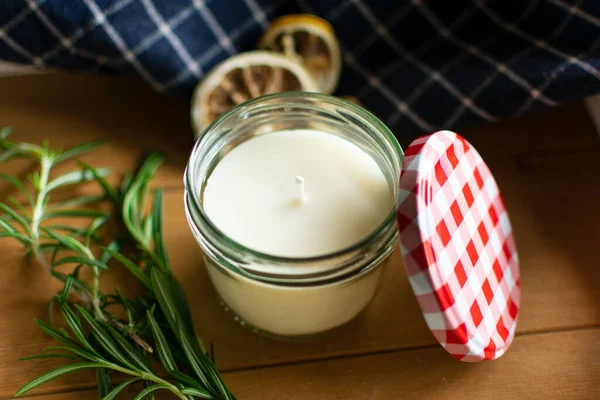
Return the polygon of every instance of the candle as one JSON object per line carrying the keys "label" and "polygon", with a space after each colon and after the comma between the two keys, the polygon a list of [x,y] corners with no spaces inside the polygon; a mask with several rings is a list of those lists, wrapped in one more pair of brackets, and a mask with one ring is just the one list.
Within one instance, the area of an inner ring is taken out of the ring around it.
{"label": "candle", "polygon": [[376,293],[383,268],[398,239],[394,208],[399,178],[402,153],[396,140],[382,123],[366,111],[335,97],[309,93],[280,93],[252,100],[237,107],[220,118],[200,135],[188,164],[185,180],[185,206],[190,227],[203,252],[208,275],[227,309],[233,312],[237,321],[258,331],[284,337],[316,334],[347,323],[365,309]]}
{"label": "candle", "polygon": [[343,325],[365,310],[376,293],[385,266],[398,241],[398,224],[402,230],[402,251],[410,281],[427,322],[435,337],[453,356],[466,362],[497,358],[506,351],[514,335],[520,292],[517,254],[507,213],[492,174],[474,148],[464,138],[445,130],[416,139],[407,150],[405,168],[400,179],[403,155],[399,144],[383,123],[366,111],[339,98],[311,93],[280,93],[251,100],[223,115],[201,134],[190,158],[185,174],[185,209],[190,227],[203,252],[208,275],[226,310],[234,312],[234,320],[259,332],[284,337],[311,335]]}
{"label": "candle", "polygon": [[210,278],[225,307],[232,310],[236,315],[235,319],[243,325],[249,324],[258,331],[281,337],[307,336],[326,331],[341,325],[353,319],[369,304],[376,292],[385,262],[352,277],[332,284],[301,287],[289,287],[270,284],[239,276],[233,277],[225,270],[219,268],[209,260],[207,270]]}
{"label": "candle", "polygon": [[216,166],[209,178],[203,194],[203,205],[208,218],[229,238],[255,251],[285,257],[313,257],[335,252],[354,245],[374,231],[384,222],[394,205],[394,194],[385,176],[373,158],[350,141],[325,132],[305,130],[286,130],[252,138],[233,149]]}

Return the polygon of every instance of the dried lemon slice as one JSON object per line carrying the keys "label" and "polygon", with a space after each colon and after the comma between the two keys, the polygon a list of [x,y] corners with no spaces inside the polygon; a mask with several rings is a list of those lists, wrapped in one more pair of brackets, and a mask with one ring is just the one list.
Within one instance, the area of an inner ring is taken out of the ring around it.
{"label": "dried lemon slice", "polygon": [[336,89],[341,73],[341,56],[340,47],[332,27],[328,22],[316,16],[308,14],[282,16],[274,21],[259,41],[259,48],[279,51],[291,57],[299,57],[307,68],[315,78],[324,92],[330,95]]}
{"label": "dried lemon slice", "polygon": [[302,64],[279,53],[268,51],[250,51],[233,56],[215,66],[197,86],[193,96],[191,110],[191,117],[196,139],[205,127],[225,112],[237,105],[252,98],[267,94],[285,91],[296,91],[319,92],[320,88],[312,76]]}
{"label": "dried lemon slice", "polygon": [[341,96],[341,98],[347,101],[364,108],[364,107],[360,101],[354,96],[348,95],[344,95],[346,96]]}

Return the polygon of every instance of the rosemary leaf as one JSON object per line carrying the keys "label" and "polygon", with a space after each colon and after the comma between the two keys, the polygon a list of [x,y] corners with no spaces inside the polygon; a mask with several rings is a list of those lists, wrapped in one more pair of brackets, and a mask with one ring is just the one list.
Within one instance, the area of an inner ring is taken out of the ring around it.
{"label": "rosemary leaf", "polygon": [[126,257],[119,253],[109,248],[102,249],[109,254],[117,260],[135,277],[147,288],[153,290],[150,279],[139,266],[134,263]]}
{"label": "rosemary leaf", "polygon": [[119,289],[115,287],[114,289],[124,310],[125,311],[129,328],[134,328],[136,320],[139,320],[139,315],[138,311],[134,308],[133,302],[126,298],[123,294]]}
{"label": "rosemary leaf", "polygon": [[38,359],[53,358],[65,358],[73,360],[80,360],[80,358],[72,354],[60,353],[51,353],[49,354],[38,354],[36,355],[23,357],[19,358],[19,361],[25,361]]}
{"label": "rosemary leaf", "polygon": [[13,131],[13,127],[9,126],[5,126],[0,128],[0,141],[2,141],[6,139]]}
{"label": "rosemary leaf", "polygon": [[137,369],[129,359],[127,359],[125,355],[120,352],[116,344],[108,334],[94,318],[83,308],[81,306],[75,305],[76,309],[89,326],[90,330],[94,337],[106,352],[112,356],[115,360],[124,365],[129,369],[133,370]]}
{"label": "rosemary leaf", "polygon": [[[20,181],[14,176],[13,176],[1,173],[3,174],[0,174],[0,179],[2,179],[8,182],[14,186],[20,191],[24,194],[27,200],[32,207],[34,206],[34,200],[30,193]],[[2,162],[1,158],[0,162]]]}
{"label": "rosemary leaf", "polygon": [[122,350],[135,365],[137,369],[141,370],[148,373],[153,374],[153,372],[148,363],[146,359],[139,354],[136,350],[127,340],[123,335],[107,323],[103,321],[99,322],[119,346]]}
{"label": "rosemary leaf", "polygon": [[150,243],[153,238],[153,228],[154,224],[153,220],[153,216],[154,215],[150,214],[143,221],[142,226],[143,226],[142,230],[144,237],[144,239],[146,243]]}
{"label": "rosemary leaf", "polygon": [[58,346],[53,346],[44,349],[43,352],[50,351],[65,351],[70,352],[82,359],[93,362],[105,362],[105,360],[78,347]]}
{"label": "rosemary leaf", "polygon": [[130,186],[133,181],[133,173],[130,171],[124,175],[121,184],[119,188],[121,192],[122,193],[126,193],[130,188]]}
{"label": "rosemary leaf", "polygon": [[46,193],[50,192],[60,187],[68,185],[77,184],[94,180],[96,175],[103,177],[105,177],[109,174],[109,170],[105,168],[97,168],[94,173],[88,170],[75,171],[64,174],[60,176],[49,182],[46,188]]}
{"label": "rosemary leaf", "polygon": [[108,213],[100,210],[90,209],[64,209],[62,210],[57,210],[49,212],[43,215],[42,220],[61,217],[83,217],[106,218],[110,217]]}
{"label": "rosemary leaf", "polygon": [[41,329],[47,334],[53,338],[62,342],[70,347],[78,347],[79,345],[67,337],[58,332],[43,322],[37,319],[33,319],[40,329]]}
{"label": "rosemary leaf", "polygon": [[[45,228],[54,231],[62,231],[67,232],[73,235],[85,236],[87,233],[87,229],[76,228],[76,227],[64,225],[46,225]],[[96,233],[95,233],[93,234],[92,235],[92,239],[96,240],[100,240],[101,237]]]}
{"label": "rosemary leaf", "polygon": [[97,217],[90,225],[86,233],[84,242],[85,246],[89,248],[91,240],[93,236],[99,228],[103,226],[108,220],[108,217],[107,217],[101,216],[103,217]]}
{"label": "rosemary leaf", "polygon": [[7,232],[13,233],[17,232],[15,228],[13,228],[8,219],[2,216],[0,216],[0,228],[4,229]]}
{"label": "rosemary leaf", "polygon": [[112,390],[111,392],[105,395],[102,399],[103,400],[112,400],[116,399],[119,394],[130,385],[140,380],[138,378],[134,378],[123,382]]}
{"label": "rosemary leaf", "polygon": [[[89,302],[92,297],[91,291],[87,282],[76,279],[73,282],[73,287],[78,293],[84,297],[83,301]],[[64,274],[54,270],[51,273],[52,276],[64,282],[67,280],[69,275]],[[73,275],[76,276],[76,272],[74,272]],[[77,272],[77,267],[76,270]]]}
{"label": "rosemary leaf", "polygon": [[99,147],[103,144],[103,140],[94,141],[75,146],[69,149],[64,151],[56,158],[56,162],[60,162],[68,159],[76,157],[89,152]]}
{"label": "rosemary leaf", "polygon": [[112,386],[110,378],[105,368],[97,368],[96,371],[96,376],[98,387],[99,394],[102,398],[112,391]]}
{"label": "rosemary leaf", "polygon": [[167,342],[163,333],[155,319],[151,310],[148,310],[146,315],[151,329],[155,344],[156,350],[159,360],[164,368],[170,373],[179,371],[178,369]]}
{"label": "rosemary leaf", "polygon": [[85,195],[76,197],[60,202],[53,204],[46,209],[49,211],[73,207],[87,205],[91,203],[95,203],[100,201],[104,199],[104,194],[94,194],[92,195]]}
{"label": "rosemary leaf", "polygon": [[31,219],[31,215],[29,211],[20,203],[19,203],[17,199],[12,196],[9,196],[8,199],[14,208],[20,212],[22,216],[26,217],[26,220],[30,221]]}
{"label": "rosemary leaf", "polygon": [[[17,157],[25,157],[30,158],[36,160],[40,160],[48,153],[41,147],[30,143],[14,142],[7,139],[7,138],[13,130],[4,130],[2,136],[0,139],[0,148],[8,152],[12,152],[14,154],[8,158]],[[3,158],[2,162],[6,161]]]}
{"label": "rosemary leaf", "polygon": [[166,267],[168,267],[168,257],[166,248],[165,244],[163,240],[163,227],[162,206],[162,202],[163,194],[162,189],[157,189],[154,194],[153,205],[152,219],[153,227],[153,237],[154,243],[158,257],[160,258]]}
{"label": "rosemary leaf", "polygon": [[95,179],[101,186],[113,202],[118,203],[120,200],[119,196],[116,190],[105,180],[105,176],[99,172],[99,171],[88,164],[81,161],[79,161],[80,166],[86,171],[93,175]]}
{"label": "rosemary leaf", "polygon": [[6,162],[7,161],[13,158],[16,158],[22,155],[21,151],[19,149],[14,148],[12,149],[5,150],[1,152],[0,153],[0,163]]}
{"label": "rosemary leaf", "polygon": [[110,253],[116,253],[118,250],[120,246],[119,242],[115,240],[110,243],[105,247],[101,256],[98,260],[104,264],[107,264],[108,262],[113,256],[114,255]]}
{"label": "rosemary leaf", "polygon": [[[61,297],[60,295],[59,301],[62,303],[66,303],[75,279],[75,277],[71,275],[67,279],[61,292]],[[51,304],[54,304],[54,298],[53,301]]]}
{"label": "rosemary leaf", "polygon": [[208,399],[212,399],[213,397],[211,394],[203,390],[196,388],[185,388],[180,391],[184,394],[195,397],[203,398]]}
{"label": "rosemary leaf", "polygon": [[147,387],[140,392],[134,399],[135,400],[141,400],[152,393],[159,390],[171,390],[171,387],[168,386],[163,384],[156,384]]}
{"label": "rosemary leaf", "polygon": [[19,214],[7,205],[0,202],[0,210],[4,211],[9,217],[20,225],[28,235],[31,235],[30,221],[29,221],[24,217]]}
{"label": "rosemary leaf", "polygon": [[163,261],[149,248],[150,244],[145,242],[145,238],[142,230],[141,223],[142,219],[140,214],[144,211],[139,209],[139,200],[140,192],[144,190],[147,186],[149,181],[163,161],[163,157],[157,153],[152,153],[143,163],[124,196],[122,207],[122,218],[125,225],[130,233],[138,243],[144,246],[148,254],[157,264],[161,268],[166,268]]}
{"label": "rosemary leaf", "polygon": [[103,263],[92,259],[88,259],[84,257],[76,256],[67,256],[55,261],[53,265],[58,266],[66,264],[72,264],[74,263],[87,265],[96,267],[105,270],[109,268]]}
{"label": "rosemary leaf", "polygon": [[48,229],[42,227],[42,231],[49,235],[51,237],[56,240],[66,248],[78,254],[85,255],[89,258],[94,258],[90,250],[81,243],[72,237],[59,235]]}
{"label": "rosemary leaf", "polygon": [[79,319],[77,316],[66,303],[59,303],[59,307],[65,319],[74,335],[84,348],[92,354],[96,356],[100,356],[100,354],[96,351],[87,338],[83,328]]}
{"label": "rosemary leaf", "polygon": [[218,371],[213,363],[208,361],[209,360],[205,358],[201,358],[207,367],[209,372],[208,373],[210,377],[210,381],[214,383],[217,387],[217,388],[223,399],[229,400],[233,400],[233,396],[231,394],[225,386],[223,381]]}
{"label": "rosemary leaf", "polygon": [[198,381],[191,377],[178,371],[168,371],[169,374],[172,378],[186,386],[201,389],[202,387],[200,383]]}
{"label": "rosemary leaf", "polygon": [[17,232],[0,232],[0,238],[3,237],[10,237],[15,239],[21,242],[25,247],[29,247],[33,244],[30,238]]}
{"label": "rosemary leaf", "polygon": [[161,271],[154,267],[150,272],[151,278],[152,289],[156,296],[158,302],[172,330],[178,335],[179,333],[179,326],[178,321],[182,320],[173,298],[170,286],[167,279],[168,275],[164,272]]}
{"label": "rosemary leaf", "polygon": [[35,388],[47,382],[57,378],[61,376],[76,372],[85,369],[102,368],[104,365],[97,363],[77,363],[68,365],[52,370],[31,381],[18,390],[14,397],[18,397]]}
{"label": "rosemary leaf", "polygon": [[209,390],[211,393],[216,394],[208,381],[200,361],[196,356],[190,342],[184,329],[182,325],[178,325],[178,337],[181,344],[186,357],[192,370],[200,381],[203,387]]}

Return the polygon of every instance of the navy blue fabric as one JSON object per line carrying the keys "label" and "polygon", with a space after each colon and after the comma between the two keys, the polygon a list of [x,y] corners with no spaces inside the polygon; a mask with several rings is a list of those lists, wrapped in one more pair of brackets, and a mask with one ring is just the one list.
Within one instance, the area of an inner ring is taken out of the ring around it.
{"label": "navy blue fabric", "polygon": [[338,95],[354,95],[390,126],[398,137],[408,137],[441,128],[456,129],[481,121],[493,121],[592,95],[600,90],[600,2],[596,0],[411,0],[114,0],[3,0],[0,4],[0,60],[70,70],[108,72],[138,77],[162,92],[188,97],[198,80],[216,64],[235,53],[255,48],[258,39],[273,18],[283,14],[303,12],[314,13],[328,20],[334,27],[343,49],[344,63]]}

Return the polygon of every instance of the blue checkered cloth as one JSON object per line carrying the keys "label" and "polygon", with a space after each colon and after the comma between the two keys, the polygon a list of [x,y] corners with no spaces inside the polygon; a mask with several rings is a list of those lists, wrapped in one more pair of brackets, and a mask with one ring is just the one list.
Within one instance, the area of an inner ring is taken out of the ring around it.
{"label": "blue checkered cloth", "polygon": [[159,91],[188,97],[199,79],[216,64],[235,53],[255,48],[258,39],[273,18],[283,14],[305,12],[317,14],[331,22],[342,45],[344,63],[338,95],[356,95],[362,103],[377,114],[401,139],[440,128],[457,129],[475,123],[519,115],[528,111],[586,97],[600,91],[600,0],[430,0],[130,0],[1,0],[0,5],[0,59],[43,67],[116,73],[140,78]]}

